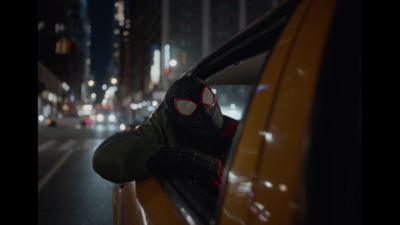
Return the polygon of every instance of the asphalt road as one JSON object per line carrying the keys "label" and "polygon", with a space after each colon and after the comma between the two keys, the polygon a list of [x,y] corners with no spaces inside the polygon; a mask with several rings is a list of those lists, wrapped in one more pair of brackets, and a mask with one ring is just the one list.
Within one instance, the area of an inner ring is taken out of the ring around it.
{"label": "asphalt road", "polygon": [[95,125],[83,128],[79,126],[79,118],[64,118],[57,121],[58,127],[50,127],[38,126],[38,225],[113,225],[112,194],[113,183],[107,181],[103,179],[96,173],[92,170],[92,158],[95,148],[106,138],[116,132],[119,132],[118,127],[114,125]]}

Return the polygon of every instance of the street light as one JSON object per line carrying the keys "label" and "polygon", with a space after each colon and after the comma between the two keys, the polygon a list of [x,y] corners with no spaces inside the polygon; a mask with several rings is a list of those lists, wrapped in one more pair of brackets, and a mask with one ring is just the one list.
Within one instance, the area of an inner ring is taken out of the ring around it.
{"label": "street light", "polygon": [[172,59],[170,61],[170,66],[173,67],[177,66],[177,61],[178,60]]}
{"label": "street light", "polygon": [[93,80],[89,80],[88,83],[88,84],[90,87],[94,86],[94,81]]}
{"label": "street light", "polygon": [[115,84],[114,85],[117,83],[117,79],[114,77],[112,77],[111,80],[111,84]]}

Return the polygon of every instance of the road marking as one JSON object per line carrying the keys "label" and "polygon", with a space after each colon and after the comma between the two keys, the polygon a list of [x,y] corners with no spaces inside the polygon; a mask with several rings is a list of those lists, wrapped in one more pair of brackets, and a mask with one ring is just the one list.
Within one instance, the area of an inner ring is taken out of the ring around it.
{"label": "road marking", "polygon": [[73,145],[75,144],[77,140],[75,139],[71,139],[69,140],[61,146],[60,146],[58,150],[63,151],[70,149],[72,146]]}
{"label": "road marking", "polygon": [[38,146],[38,152],[40,152],[50,147],[57,142],[55,141],[57,140],[50,140],[46,142],[41,144],[41,145]]}
{"label": "road marking", "polygon": [[72,150],[70,150],[66,152],[65,153],[62,157],[49,171],[39,182],[38,185],[38,194],[42,188],[43,188],[56,172],[65,162],[68,158],[74,151]]}

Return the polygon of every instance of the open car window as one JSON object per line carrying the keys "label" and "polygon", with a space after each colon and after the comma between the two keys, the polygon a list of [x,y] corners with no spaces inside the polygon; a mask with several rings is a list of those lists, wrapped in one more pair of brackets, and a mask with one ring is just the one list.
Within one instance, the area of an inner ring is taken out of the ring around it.
{"label": "open car window", "polygon": [[[220,106],[222,114],[236,120],[240,123],[245,116],[245,112],[257,83],[259,75],[267,57],[267,51],[263,52],[247,59],[242,60],[226,67],[205,80],[213,91]],[[175,205],[188,220],[196,221],[201,224],[207,224],[211,221],[215,220],[215,213],[218,197],[209,192],[200,185],[194,180],[189,180],[184,177],[181,172],[177,171],[159,171],[156,175],[158,180],[171,199],[175,200]],[[229,151],[232,151],[234,144],[231,144]],[[240,133],[239,128],[234,135]],[[226,159],[222,159],[224,162]]]}

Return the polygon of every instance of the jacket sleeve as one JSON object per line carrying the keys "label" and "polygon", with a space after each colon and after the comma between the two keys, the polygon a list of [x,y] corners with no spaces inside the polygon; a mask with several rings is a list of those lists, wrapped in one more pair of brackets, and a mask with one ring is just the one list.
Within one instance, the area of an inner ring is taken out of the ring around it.
{"label": "jacket sleeve", "polygon": [[115,183],[127,182],[144,178],[150,175],[146,165],[149,158],[155,153],[162,149],[164,146],[169,145],[173,142],[173,133],[165,114],[159,111],[154,112],[148,120],[137,129],[126,132],[119,132],[105,139],[96,149],[93,158],[92,165],[95,172],[105,179]]}

